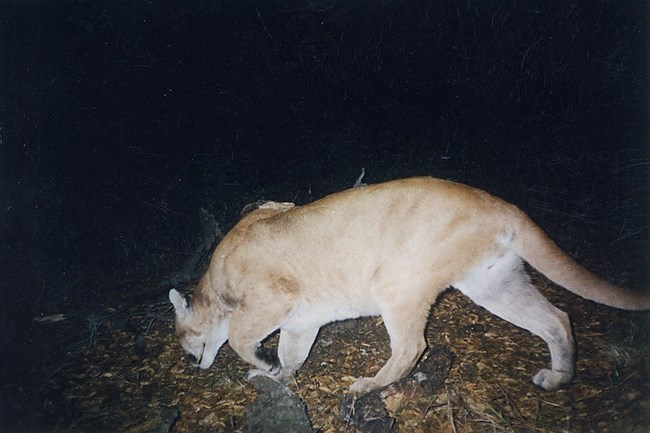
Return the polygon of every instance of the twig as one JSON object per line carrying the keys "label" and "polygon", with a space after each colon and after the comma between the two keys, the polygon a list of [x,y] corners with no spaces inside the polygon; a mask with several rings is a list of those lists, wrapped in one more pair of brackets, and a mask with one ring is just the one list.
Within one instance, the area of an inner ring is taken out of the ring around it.
{"label": "twig", "polygon": [[538,398],[536,399],[539,403],[540,402],[556,407],[563,407],[563,405],[559,404],[543,399]]}
{"label": "twig", "polygon": [[43,382],[41,386],[39,388],[36,393],[36,397],[39,397],[47,386],[51,384],[50,381],[54,375],[55,375],[61,371],[65,368],[69,366],[69,362],[65,362],[48,374],[46,378]]}
{"label": "twig", "polygon": [[429,403],[424,411],[420,422],[424,422],[425,419],[430,412],[432,410],[430,409],[442,407],[448,405],[449,402],[445,403],[436,403],[437,399],[438,398],[436,398]]}
{"label": "twig", "polygon": [[448,392],[447,396],[448,400],[447,407],[447,412],[449,421],[451,428],[452,433],[458,433],[456,428],[455,425],[452,408],[451,399]]}
{"label": "twig", "polygon": [[363,168],[362,167],[360,176],[358,177],[353,186],[353,188],[356,188],[361,186],[365,186],[368,184],[362,183],[362,179],[364,178],[365,174],[365,168]]}
{"label": "twig", "polygon": [[256,11],[259,18],[263,26],[266,33],[269,37],[270,39],[274,39],[273,38],[269,32],[264,22],[258,9],[256,7]]}
{"label": "twig", "polygon": [[547,206],[541,205],[535,203],[531,203],[529,207],[542,210],[551,214],[558,215],[571,220],[592,224],[597,224],[601,222],[597,220],[589,218],[584,214],[564,212],[563,211],[555,210]]}
{"label": "twig", "polygon": [[498,387],[505,399],[507,404],[511,407],[518,416],[521,421],[525,423],[525,420],[519,409],[516,405],[509,397],[501,385],[497,382],[495,382],[497,387]]}
{"label": "twig", "polygon": [[638,372],[633,372],[628,376],[624,379],[615,385],[601,389],[594,393],[589,395],[587,395],[578,399],[574,400],[575,403],[590,399],[598,395],[606,392],[620,387],[625,383],[631,379],[637,376],[638,376]]}
{"label": "twig", "polygon": [[523,67],[526,60],[531,49],[532,49],[542,41],[543,37],[542,35],[538,40],[529,47],[524,54],[520,66],[520,70],[523,70]]}
{"label": "twig", "polygon": [[145,204],[154,208],[155,209],[162,210],[166,212],[170,212],[176,215],[180,215],[180,213],[169,208],[163,205],[156,204],[142,199],[140,201]]}

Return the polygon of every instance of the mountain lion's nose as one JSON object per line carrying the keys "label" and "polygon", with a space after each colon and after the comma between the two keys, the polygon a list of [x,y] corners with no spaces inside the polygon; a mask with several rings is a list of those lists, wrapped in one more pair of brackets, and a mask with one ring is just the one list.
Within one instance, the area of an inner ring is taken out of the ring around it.
{"label": "mountain lion's nose", "polygon": [[198,365],[199,361],[198,360],[194,355],[190,353],[186,353],[185,356],[185,361],[190,364],[195,366]]}

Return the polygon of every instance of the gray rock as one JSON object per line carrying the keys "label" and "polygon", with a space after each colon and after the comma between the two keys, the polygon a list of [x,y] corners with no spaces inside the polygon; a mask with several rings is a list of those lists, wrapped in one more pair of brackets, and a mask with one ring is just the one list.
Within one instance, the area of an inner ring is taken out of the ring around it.
{"label": "gray rock", "polygon": [[257,376],[248,380],[258,392],[257,398],[244,409],[243,433],[312,433],[313,431],[302,400],[286,386],[279,383],[270,378],[263,376]]}

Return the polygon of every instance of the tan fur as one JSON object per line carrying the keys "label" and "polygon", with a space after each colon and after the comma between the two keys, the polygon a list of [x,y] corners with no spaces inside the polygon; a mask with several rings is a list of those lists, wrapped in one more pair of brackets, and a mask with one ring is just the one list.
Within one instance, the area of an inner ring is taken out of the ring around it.
{"label": "tan fur", "polygon": [[[175,289],[169,293],[175,308],[177,332],[191,362],[208,369],[225,340],[245,360],[258,368],[247,375],[265,374],[287,382],[304,362],[321,326],[332,321],[371,315],[382,315],[391,340],[391,358],[373,378],[361,378],[350,387],[353,392],[362,393],[386,385],[406,375],[411,370],[425,349],[424,330],[430,306],[444,289],[452,285],[495,314],[542,337],[549,346],[553,366],[534,375],[533,383],[551,391],[571,381],[574,373],[574,344],[568,315],[551,305],[533,286],[524,271],[522,258],[558,284],[581,296],[614,307],[633,310],[650,309],[650,297],[608,284],[579,265],[559,248],[520,209],[482,191],[460,184],[432,178],[412,178],[347,190],[299,207],[268,206],[248,213],[223,239],[214,252],[209,268],[196,289],[191,307]],[[260,352],[261,341],[276,329],[281,329],[277,362]]]}

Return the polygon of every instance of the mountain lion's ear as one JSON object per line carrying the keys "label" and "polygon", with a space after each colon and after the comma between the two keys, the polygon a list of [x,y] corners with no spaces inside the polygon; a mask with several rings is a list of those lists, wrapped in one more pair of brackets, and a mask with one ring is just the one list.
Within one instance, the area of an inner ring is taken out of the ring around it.
{"label": "mountain lion's ear", "polygon": [[171,289],[169,293],[169,301],[174,305],[175,312],[177,319],[182,320],[186,318],[189,314],[190,309],[188,304],[186,298],[182,295],[175,289]]}

